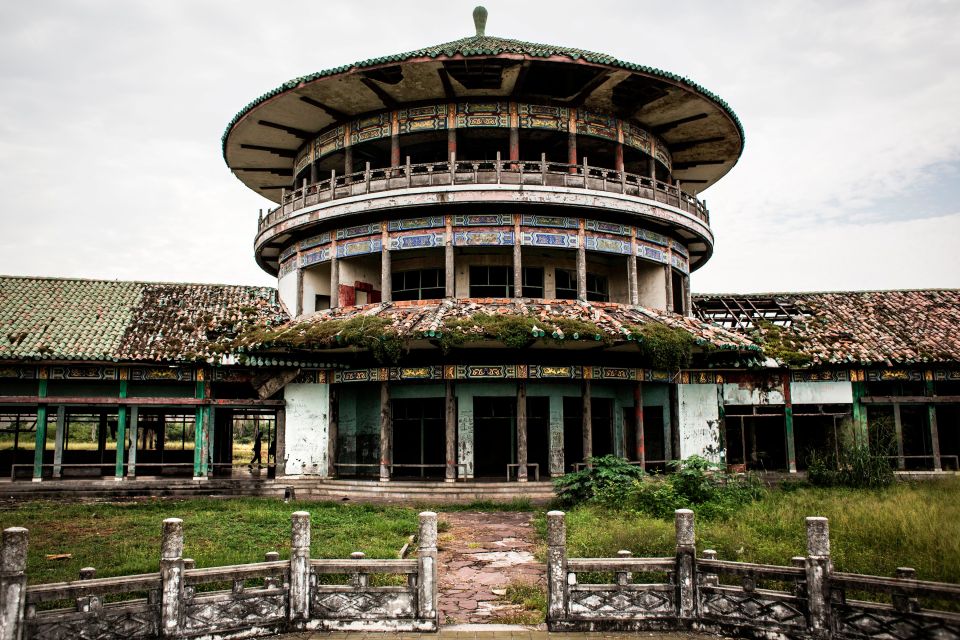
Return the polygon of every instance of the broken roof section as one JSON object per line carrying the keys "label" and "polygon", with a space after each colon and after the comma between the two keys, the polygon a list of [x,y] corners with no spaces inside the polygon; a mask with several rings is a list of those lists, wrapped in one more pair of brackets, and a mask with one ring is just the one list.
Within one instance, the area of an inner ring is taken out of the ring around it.
{"label": "broken roof section", "polygon": [[288,318],[278,303],[275,288],[201,284],[177,284],[25,277],[0,277],[0,360],[93,361],[188,361],[203,359],[221,351],[246,324],[283,323]]}
{"label": "broken roof section", "polygon": [[[715,294],[694,296],[695,312],[700,318],[720,320],[721,310],[726,309],[728,324],[759,343],[767,354],[784,363],[794,365],[880,365],[960,362],[960,289],[757,294]],[[783,321],[782,314],[768,317],[767,312],[774,307],[788,312],[789,321]]]}

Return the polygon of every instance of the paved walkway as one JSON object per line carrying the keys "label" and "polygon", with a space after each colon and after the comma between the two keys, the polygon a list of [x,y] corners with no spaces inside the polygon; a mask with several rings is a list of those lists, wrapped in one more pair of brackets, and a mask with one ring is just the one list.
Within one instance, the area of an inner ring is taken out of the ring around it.
{"label": "paved walkway", "polygon": [[503,600],[508,585],[522,583],[545,588],[545,566],[535,561],[536,537],[531,522],[533,514],[509,512],[482,513],[470,512],[441,513],[440,519],[448,528],[439,535],[438,548],[438,581],[440,620],[441,625],[510,622],[523,622],[532,615],[524,612],[520,606],[512,605]]}
{"label": "paved walkway", "polygon": [[686,633],[657,633],[649,632],[627,633],[550,633],[506,625],[464,625],[443,628],[437,633],[388,633],[304,632],[277,636],[277,640],[384,640],[388,638],[406,640],[430,640],[434,639],[451,640],[596,640],[607,639],[630,640],[709,640],[715,636]]}

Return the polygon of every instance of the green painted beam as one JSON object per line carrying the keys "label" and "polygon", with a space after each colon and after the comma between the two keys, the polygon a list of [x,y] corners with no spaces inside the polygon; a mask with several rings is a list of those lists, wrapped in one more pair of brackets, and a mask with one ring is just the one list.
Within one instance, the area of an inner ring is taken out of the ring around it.
{"label": "green painted beam", "polygon": [[866,383],[862,381],[851,383],[852,389],[852,412],[855,444],[859,447],[869,447],[869,439],[866,406],[860,401],[866,394]]}
{"label": "green painted beam", "polygon": [[[203,444],[204,407],[196,407],[195,412],[195,432],[194,455],[194,477],[198,477],[204,475]],[[203,380],[198,380],[195,384],[195,398],[200,399],[204,399],[205,387]]]}

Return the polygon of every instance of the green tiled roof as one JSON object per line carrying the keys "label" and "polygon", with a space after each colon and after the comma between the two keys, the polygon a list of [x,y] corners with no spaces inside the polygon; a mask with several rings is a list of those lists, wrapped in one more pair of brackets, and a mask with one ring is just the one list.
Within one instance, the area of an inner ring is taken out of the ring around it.
{"label": "green tiled roof", "polygon": [[737,127],[741,140],[746,141],[742,125],[737,115],[725,101],[689,78],[655,68],[620,60],[610,55],[575,48],[535,43],[484,35],[475,35],[446,43],[398,54],[368,59],[292,79],[247,104],[229,123],[222,137],[223,154],[226,159],[226,141],[234,125],[253,108],[269,99],[299,86],[325,77],[343,73],[355,68],[359,69],[391,63],[398,63],[418,58],[452,57],[458,55],[466,57],[491,56],[503,54],[516,54],[534,57],[546,58],[557,56],[636,71],[678,83],[701,94],[717,104],[728,114]]}
{"label": "green tiled roof", "polygon": [[173,284],[27,277],[0,277],[0,360],[91,361],[179,361],[202,359],[216,351],[217,345],[229,342],[243,323],[279,322],[286,320],[273,288],[198,284]]}

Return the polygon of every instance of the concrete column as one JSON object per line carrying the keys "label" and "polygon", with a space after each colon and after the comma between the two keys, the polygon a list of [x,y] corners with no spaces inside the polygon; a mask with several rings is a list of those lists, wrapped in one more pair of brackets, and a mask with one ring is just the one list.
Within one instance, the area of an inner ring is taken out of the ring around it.
{"label": "concrete column", "polygon": [[291,540],[289,594],[289,615],[292,622],[302,622],[308,620],[310,616],[310,548],[311,538],[310,513],[303,511],[293,512],[291,519]]}
{"label": "concrete column", "polygon": [[514,218],[514,234],[513,257],[513,271],[514,293],[514,298],[519,298],[523,297],[522,290],[522,257],[521,244],[520,215],[515,213]]}
{"label": "concrete column", "polygon": [[[203,449],[203,430],[204,414],[203,407],[197,406],[194,412],[194,425],[195,429],[194,438],[194,468],[193,475],[195,479],[203,476],[203,461],[202,457]],[[195,382],[195,399],[203,399],[205,391],[204,383],[202,379]]]}
{"label": "concrete column", "polygon": [[139,431],[138,430],[138,422],[139,418],[138,413],[139,408],[135,405],[130,407],[130,445],[128,454],[127,475],[128,479],[135,479],[136,475],[136,460],[138,448]]}
{"label": "concrete column", "polygon": [[392,113],[391,142],[391,146],[390,167],[398,167],[400,164],[401,156],[399,139],[398,120],[398,115],[396,111]]}
{"label": "concrete column", "polygon": [[450,157],[451,154],[457,154],[457,130],[454,128],[449,126],[448,122],[447,137],[447,157]]}
{"label": "concrete column", "polygon": [[635,460],[639,462],[641,469],[645,470],[646,459],[645,448],[644,418],[643,413],[643,397],[642,382],[637,381],[634,387],[634,408],[635,450],[634,452]]}
{"label": "concrete column", "polygon": [[936,409],[933,399],[935,393],[933,380],[931,379],[926,381],[925,386],[926,395],[930,398],[927,405],[929,432],[931,441],[933,460],[933,466],[935,471],[941,471],[942,467],[937,418]]}
{"label": "concrete column", "polygon": [[3,530],[0,546],[0,640],[18,640],[25,635],[23,625],[25,611],[27,582],[26,570],[29,534],[28,529],[21,527],[11,527]]}
{"label": "concrete column", "polygon": [[615,167],[618,172],[622,172],[625,170],[624,161],[624,153],[623,146],[622,142],[618,142],[615,147]]}
{"label": "concrete column", "polygon": [[556,477],[564,475],[564,442],[563,397],[559,394],[550,394],[549,399],[549,476]]}
{"label": "concrete column", "polygon": [[690,283],[690,275],[686,275],[682,278],[683,288],[683,294],[684,306],[683,315],[688,317],[692,316],[692,295]]}
{"label": "concrete column", "polygon": [[383,226],[381,241],[382,242],[381,261],[381,302],[388,303],[392,302],[392,264],[389,233],[385,222]]}
{"label": "concrete column", "polygon": [[[124,461],[125,457],[126,435],[127,407],[122,405],[118,409],[116,440],[115,480],[123,480],[125,469]],[[127,380],[120,381],[120,398],[126,398],[127,394]],[[203,459],[205,471],[206,458],[204,455]]]}
{"label": "concrete column", "polygon": [[417,583],[418,596],[417,601],[417,618],[421,620],[430,620],[436,623],[438,619],[437,595],[438,591],[437,574],[437,516],[435,512],[426,511],[419,514],[418,544],[417,562],[419,579]]}
{"label": "concrete column", "polygon": [[161,588],[161,636],[168,638],[178,638],[182,635],[180,622],[184,587],[184,571],[183,548],[184,543],[183,524],[182,520],[178,518],[168,518],[163,521],[161,558],[160,562]]}
{"label": "concrete column", "polygon": [[445,297],[450,298],[454,298],[456,294],[455,291],[455,267],[453,237],[452,224],[452,216],[446,215],[445,221]]}
{"label": "concrete column", "polygon": [[895,435],[897,447],[897,468],[901,470],[905,469],[904,446],[902,428],[901,407],[899,403],[895,403],[893,406],[894,417]]}
{"label": "concrete column", "polygon": [[577,288],[577,297],[579,301],[587,301],[586,282],[586,266],[585,243],[585,236],[584,221],[579,219],[578,240],[578,244],[576,256]]}
{"label": "concrete column", "polygon": [[338,387],[331,384],[329,395],[329,404],[328,446],[327,450],[328,460],[328,477],[334,478],[338,476],[336,464],[338,460],[338,443],[339,433],[338,428],[339,420]]}
{"label": "concrete column", "polygon": [[331,253],[330,266],[330,308],[333,309],[340,307],[339,282],[340,284],[339,272],[339,268],[337,256],[337,242],[335,238],[331,242],[330,249]]}
{"label": "concrete column", "polygon": [[457,439],[458,453],[458,462],[463,466],[465,477],[469,479],[473,477],[474,467],[474,434],[473,411],[473,397],[469,395],[458,395],[457,401],[458,417],[458,435]]}
{"label": "concrete column", "polygon": [[548,600],[547,621],[548,625],[563,620],[566,615],[567,567],[565,514],[561,511],[549,511],[547,515],[547,580]]}
{"label": "concrete column", "polygon": [[447,380],[445,386],[445,482],[455,482],[457,475],[456,429],[457,425],[456,402],[453,385],[453,381]]}
{"label": "concrete column", "polygon": [[348,176],[353,173],[353,151],[352,146],[346,146],[344,152],[345,150],[344,163],[344,173]]}
{"label": "concrete column", "polygon": [[[578,161],[577,150],[577,139],[576,130],[574,126],[568,133],[567,150],[567,163],[571,165],[577,165]],[[577,171],[576,166],[570,167],[570,171],[574,173]]]}
{"label": "concrete column", "polygon": [[831,602],[829,585],[832,568],[830,557],[829,528],[827,517],[806,517],[807,546],[806,571],[806,583],[808,603],[808,632],[815,638],[825,639],[832,636],[831,614]]}
{"label": "concrete column", "polygon": [[275,434],[275,451],[274,455],[275,467],[275,477],[280,478],[286,475],[286,412],[285,408],[279,408],[276,413]]}
{"label": "concrete column", "polygon": [[671,264],[664,265],[666,299],[665,310],[673,312],[675,311],[673,303],[673,292],[672,269]]}
{"label": "concrete column", "polygon": [[678,589],[678,612],[681,620],[690,620],[696,617],[697,596],[695,536],[694,527],[694,512],[688,509],[677,509],[675,513],[676,547],[676,563],[675,578]]}
{"label": "concrete column", "polygon": [[582,420],[583,458],[587,463],[588,468],[593,466],[589,461],[592,456],[592,411],[591,380],[584,380],[582,388],[582,411],[583,415]]}
{"label": "concrete column", "polygon": [[528,478],[527,465],[528,458],[527,425],[527,399],[526,386],[524,381],[519,381],[517,391],[517,458],[518,468],[517,477],[519,482],[527,482]]}
{"label": "concrete column", "polygon": [[390,481],[390,465],[392,462],[392,422],[390,406],[390,392],[389,383],[384,381],[380,383],[380,481]]}
{"label": "concrete column", "polygon": [[303,313],[304,304],[303,303],[303,277],[304,279],[303,269],[299,267],[301,265],[299,251],[296,258],[295,258],[297,266],[296,271],[296,302],[295,313],[296,317],[300,317]]}
{"label": "concrete column", "polygon": [[627,257],[627,273],[629,304],[634,305],[639,305],[638,280],[637,260],[635,256],[635,252],[632,252],[630,256]]}
{"label": "concrete column", "polygon": [[316,184],[318,180],[317,162],[314,159],[310,164],[310,179],[309,177],[310,184]]}
{"label": "concrete column", "polygon": [[66,407],[62,405],[57,407],[56,418],[56,427],[53,474],[53,478],[62,478],[62,463],[66,424]]}

